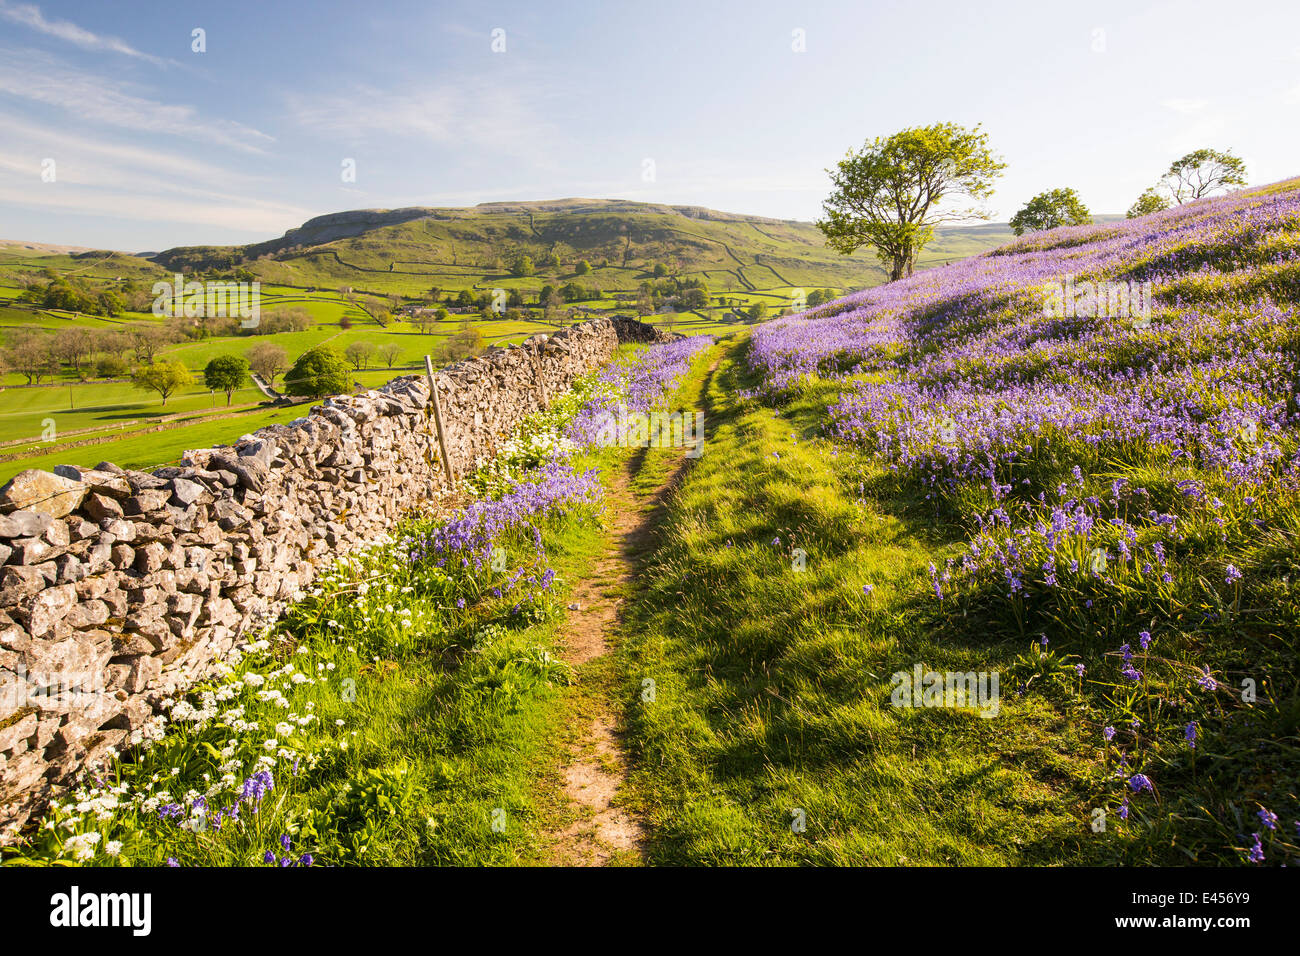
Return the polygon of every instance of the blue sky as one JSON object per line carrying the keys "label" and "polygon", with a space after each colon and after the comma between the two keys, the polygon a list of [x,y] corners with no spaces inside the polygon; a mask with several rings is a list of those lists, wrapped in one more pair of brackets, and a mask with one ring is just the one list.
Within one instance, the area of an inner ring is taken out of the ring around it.
{"label": "blue sky", "polygon": [[[465,3],[417,2],[20,2],[0,0],[0,237],[141,251],[181,244],[238,243],[273,237],[315,215],[348,209],[586,196],[691,204],[782,218],[815,219],[828,189],[825,168],[868,138],[935,121],[982,124],[1009,165],[990,207],[1002,220],[1042,189],[1072,185],[1095,212],[1120,212],[1179,155],[1202,145],[1233,149],[1247,161],[1252,183],[1300,175],[1300,6],[1295,0],[1218,2],[805,2]],[[192,51],[194,29],[205,30],[206,52]],[[342,181],[343,161],[355,162],[355,182]],[[53,159],[54,182],[42,181],[43,162]],[[504,31],[504,52],[492,51],[495,30]]]}

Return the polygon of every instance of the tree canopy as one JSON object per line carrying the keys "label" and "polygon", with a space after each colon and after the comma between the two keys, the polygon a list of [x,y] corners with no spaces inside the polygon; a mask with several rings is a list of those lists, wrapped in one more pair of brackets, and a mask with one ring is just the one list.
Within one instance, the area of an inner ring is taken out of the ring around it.
{"label": "tree canopy", "polygon": [[249,367],[248,361],[240,356],[228,354],[215,357],[204,368],[204,379],[206,387],[212,390],[225,392],[228,407],[232,399],[233,392],[244,383]]}
{"label": "tree canopy", "polygon": [[1043,192],[1033,198],[1011,218],[1010,225],[1017,236],[1027,231],[1040,231],[1068,225],[1084,225],[1092,222],[1091,214],[1073,188],[1060,188]]}
{"label": "tree canopy", "polygon": [[1170,208],[1171,204],[1170,200],[1153,188],[1147,188],[1126,212],[1126,217],[1131,219],[1157,212]]}
{"label": "tree canopy", "polygon": [[339,353],[328,346],[317,346],[304,352],[296,361],[285,377],[285,391],[290,395],[317,397],[323,395],[349,392],[350,377],[347,363]]}
{"label": "tree canopy", "polygon": [[1203,148],[1194,151],[1175,161],[1160,181],[1178,205],[1204,197],[1215,191],[1229,187],[1246,185],[1246,168],[1243,160],[1228,151],[1220,151],[1208,148]]}
{"label": "tree canopy", "polygon": [[963,208],[944,208],[942,201],[963,198],[982,203],[992,194],[992,183],[1006,165],[993,154],[979,125],[971,131],[950,122],[909,129],[867,143],[860,152],[852,151],[832,170],[828,170],[835,190],[822,206],[826,217],[817,223],[831,248],[848,255],[867,245],[874,247],[879,258],[889,265],[891,281],[913,274],[917,253],[932,239],[935,226],[942,222],[992,218],[990,213],[974,205]]}
{"label": "tree canopy", "polygon": [[191,372],[181,361],[169,360],[141,366],[132,376],[132,383],[135,387],[160,393],[163,407],[170,396],[193,381]]}

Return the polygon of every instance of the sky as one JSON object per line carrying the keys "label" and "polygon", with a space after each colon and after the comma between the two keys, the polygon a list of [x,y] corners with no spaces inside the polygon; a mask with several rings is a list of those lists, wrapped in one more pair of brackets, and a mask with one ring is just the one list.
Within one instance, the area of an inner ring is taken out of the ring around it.
{"label": "sky", "polygon": [[1300,2],[1177,2],[815,2],[675,2],[447,3],[436,0],[224,0],[220,2],[0,2],[0,238],[143,252],[181,245],[246,243],[272,238],[314,216],[343,210],[583,197],[686,204],[777,218],[815,220],[830,189],[826,169],[866,141],[911,126],[947,121],[982,127],[1007,166],[988,208],[1001,221],[1042,190],[1072,186],[1095,213],[1120,213],[1178,157],[1202,145],[1232,150],[1246,161],[1251,184],[1300,176]]}

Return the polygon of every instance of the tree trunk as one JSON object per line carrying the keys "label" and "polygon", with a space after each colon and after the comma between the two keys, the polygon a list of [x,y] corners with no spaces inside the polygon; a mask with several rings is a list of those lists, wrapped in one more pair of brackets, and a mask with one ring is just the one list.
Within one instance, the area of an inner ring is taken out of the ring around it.
{"label": "tree trunk", "polygon": [[892,264],[890,274],[889,281],[893,282],[913,275],[915,262],[912,254],[909,253],[905,254],[895,254],[892,258]]}

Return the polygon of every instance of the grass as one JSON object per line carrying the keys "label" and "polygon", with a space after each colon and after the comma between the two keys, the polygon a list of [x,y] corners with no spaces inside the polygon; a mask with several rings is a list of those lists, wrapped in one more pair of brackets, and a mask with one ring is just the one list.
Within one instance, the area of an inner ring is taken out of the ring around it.
{"label": "grass", "polygon": [[[915,503],[904,498],[862,499],[849,458],[834,456],[816,435],[836,386],[815,389],[774,414],[773,409],[734,398],[738,389],[752,386],[738,360],[743,342],[732,345],[705,392],[709,442],[669,505],[663,541],[632,604],[621,650],[625,700],[633,701],[630,725],[637,802],[654,829],[649,862],[663,864],[996,865],[1101,861],[1122,835],[1093,836],[1087,826],[1093,784],[1104,769],[1102,749],[1043,699],[1003,697],[1000,717],[988,720],[968,711],[892,708],[890,675],[920,662],[934,670],[1012,670],[1027,648],[1018,640],[986,646],[970,633],[961,641],[930,630],[922,596],[929,590],[928,564],[952,542],[912,515]],[[634,703],[647,676],[658,685],[655,703]],[[806,571],[793,571],[794,547],[806,551]]]}
{"label": "grass", "polygon": [[[533,519],[542,548],[537,550],[528,524],[518,524],[493,539],[511,569],[538,576],[544,566],[557,572],[554,587],[508,589],[509,570],[462,570],[454,559],[443,568],[409,557],[404,540],[419,540],[447,518],[412,518],[394,530],[394,542],[340,561],[232,671],[190,691],[185,702],[170,705],[171,727],[153,745],[114,763],[48,814],[21,846],[6,851],[5,863],[41,865],[58,860],[135,865],[250,865],[312,862],[331,865],[511,865],[544,860],[544,834],[568,813],[554,780],[574,716],[595,703],[615,681],[610,661],[602,678],[575,689],[573,670],[561,661],[566,596],[610,543],[600,507],[576,502]],[[269,789],[241,805],[237,823],[216,814],[229,808],[240,779],[262,765],[274,770]],[[576,474],[594,466],[607,485],[629,452],[599,447],[570,462]],[[211,784],[227,778],[199,817],[203,825],[190,826],[189,809]],[[212,709],[204,723],[190,731],[190,706]],[[578,404],[567,399],[547,412],[561,422]]]}

